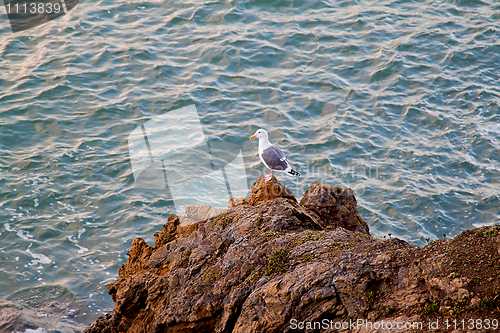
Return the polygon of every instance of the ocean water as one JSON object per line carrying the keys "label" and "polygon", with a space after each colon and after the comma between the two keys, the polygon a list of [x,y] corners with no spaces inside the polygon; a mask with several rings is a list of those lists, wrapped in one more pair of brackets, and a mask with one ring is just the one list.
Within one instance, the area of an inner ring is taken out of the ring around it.
{"label": "ocean water", "polygon": [[[242,193],[266,171],[258,159],[257,142],[248,139],[259,127],[269,131],[270,141],[283,149],[293,167],[303,175],[297,179],[278,174],[278,178],[300,198],[311,181],[354,189],[359,211],[375,238],[398,237],[420,247],[437,238],[451,238],[467,229],[500,222],[500,73],[500,3],[494,0],[418,1],[404,0],[212,1],[83,1],[59,19],[22,32],[12,33],[4,10],[0,20],[0,305],[1,312],[13,305],[25,309],[26,331],[75,332],[114,307],[106,286],[115,279],[133,239],[140,236],[153,246],[153,232],[160,230],[170,214],[183,212],[190,199],[210,198],[213,206],[225,207],[228,193]],[[190,119],[164,118],[181,108],[192,111]]]}

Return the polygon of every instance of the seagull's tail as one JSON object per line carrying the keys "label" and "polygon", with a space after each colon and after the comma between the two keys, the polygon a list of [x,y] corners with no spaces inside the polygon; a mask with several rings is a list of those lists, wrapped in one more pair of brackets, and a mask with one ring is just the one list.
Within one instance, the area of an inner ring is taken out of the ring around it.
{"label": "seagull's tail", "polygon": [[300,173],[299,173],[296,171],[292,169],[291,168],[288,172],[288,174],[292,175],[293,176],[300,177]]}

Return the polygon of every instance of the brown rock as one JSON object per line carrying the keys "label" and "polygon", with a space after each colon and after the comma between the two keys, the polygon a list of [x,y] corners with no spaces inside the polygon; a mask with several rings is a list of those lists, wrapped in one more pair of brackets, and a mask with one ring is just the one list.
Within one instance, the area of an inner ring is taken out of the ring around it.
{"label": "brown rock", "polygon": [[167,220],[167,223],[163,225],[163,233],[162,231],[154,233],[155,241],[155,248],[158,248],[165,244],[170,242],[178,237],[177,230],[180,224],[179,218],[175,215],[171,215]]}
{"label": "brown rock", "polygon": [[130,250],[127,253],[128,256],[127,263],[122,265],[119,269],[119,274],[124,277],[128,277],[144,270],[145,268],[144,264],[146,259],[150,257],[153,251],[153,249],[141,238],[136,238],[132,243]]}
{"label": "brown rock", "polygon": [[258,183],[255,188],[253,205],[239,205],[187,229],[180,228],[177,217],[171,217],[159,235],[154,249],[139,238],[133,242],[127,263],[120,269],[118,280],[110,285],[110,292],[115,302],[115,310],[91,325],[85,333],[111,332],[291,332],[291,319],[301,322],[316,322],[326,319],[342,323],[354,318],[395,322],[402,318],[426,323],[438,316],[459,320],[475,317],[480,308],[482,318],[496,318],[500,316],[497,287],[500,283],[496,253],[500,239],[500,227],[487,227],[464,233],[449,241],[436,241],[421,249],[396,238],[378,240],[371,237],[360,222],[353,223],[357,215],[355,199],[351,190],[312,184],[300,204],[286,196],[264,199],[265,188],[272,185]]}
{"label": "brown rock", "polygon": [[300,204],[314,211],[322,222],[324,227],[328,226],[341,227],[348,230],[361,232],[369,234],[369,228],[359,215],[356,208],[357,202],[355,197],[351,189],[342,190],[342,188],[337,186],[322,185],[314,181],[309,188],[305,192]]}
{"label": "brown rock", "polygon": [[265,181],[264,177],[258,178],[256,182],[252,184],[251,194],[250,194],[248,202],[251,205],[255,205],[262,201],[271,200],[275,198],[285,198],[297,201],[293,194],[291,190],[287,188],[282,184],[278,182],[274,175],[271,181]]}
{"label": "brown rock", "polygon": [[189,234],[196,230],[204,221],[196,222],[191,223],[184,226],[180,225],[180,221],[179,217],[175,215],[171,215],[167,220],[167,223],[163,225],[163,231],[158,232],[154,233],[155,239],[155,249],[159,248],[164,245],[184,235]]}

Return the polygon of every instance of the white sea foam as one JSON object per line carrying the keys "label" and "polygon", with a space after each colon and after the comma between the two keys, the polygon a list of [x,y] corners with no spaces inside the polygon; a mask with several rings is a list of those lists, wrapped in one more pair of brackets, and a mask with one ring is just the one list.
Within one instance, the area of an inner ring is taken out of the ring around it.
{"label": "white sea foam", "polygon": [[53,261],[46,256],[42,254],[38,254],[31,251],[30,249],[32,245],[31,243],[28,247],[29,248],[25,251],[28,253],[34,258],[29,265],[32,266],[40,264],[51,264],[52,262]]}
{"label": "white sea foam", "polygon": [[486,226],[491,226],[498,225],[500,221],[496,220],[498,221],[491,221],[479,223],[473,223],[472,225],[476,228],[478,228]]}
{"label": "white sea foam", "polygon": [[486,127],[482,129],[483,133],[491,133],[500,134],[500,124],[495,124],[497,125],[492,125],[486,126]]}
{"label": "white sea foam", "polygon": [[[27,329],[23,332],[26,333],[47,333],[47,331],[46,330],[42,328],[39,328],[35,330],[31,329]],[[15,333],[24,333],[19,331],[18,331]]]}
{"label": "white sea foam", "polygon": [[18,230],[17,232],[17,236],[18,236],[23,239],[25,240],[29,240],[29,239],[33,238],[33,236],[29,234],[29,232],[25,230]]}
{"label": "white sea foam", "polygon": [[67,236],[68,240],[74,244],[75,246],[79,248],[78,253],[81,254],[88,251],[88,248],[82,247],[84,246],[79,245],[79,241],[73,236]]}
{"label": "white sea foam", "polygon": [[[11,227],[9,223],[5,223],[4,225],[6,230],[10,232],[16,232],[16,235],[21,238],[25,240],[29,240],[29,239],[33,238],[33,236],[29,234],[29,231],[23,230],[17,230]],[[13,220],[12,218],[11,221]]]}
{"label": "white sea foam", "polygon": [[87,230],[85,228],[81,228],[83,229],[79,230],[77,238],[80,239],[81,235]]}

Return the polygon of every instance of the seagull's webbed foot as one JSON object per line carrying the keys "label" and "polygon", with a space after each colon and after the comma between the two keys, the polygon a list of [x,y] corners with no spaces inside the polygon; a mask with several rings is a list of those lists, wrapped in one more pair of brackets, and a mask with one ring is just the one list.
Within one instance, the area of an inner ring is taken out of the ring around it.
{"label": "seagull's webbed foot", "polygon": [[267,181],[271,181],[273,176],[272,174],[268,174],[270,175],[265,175],[264,179],[267,183]]}

